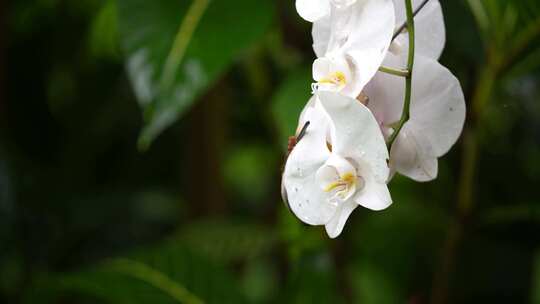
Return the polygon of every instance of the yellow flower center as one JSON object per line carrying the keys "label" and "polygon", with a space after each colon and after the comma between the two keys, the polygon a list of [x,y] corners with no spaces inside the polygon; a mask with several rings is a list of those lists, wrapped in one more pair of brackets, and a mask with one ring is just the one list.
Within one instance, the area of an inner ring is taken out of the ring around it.
{"label": "yellow flower center", "polygon": [[330,192],[336,190],[336,195],[342,198],[344,198],[352,187],[356,184],[356,179],[357,179],[355,174],[351,172],[348,172],[341,176],[340,178],[333,182],[328,185],[324,190],[326,192]]}
{"label": "yellow flower center", "polygon": [[347,82],[345,74],[342,72],[338,71],[328,75],[327,77],[323,78],[318,81],[319,84],[328,84],[335,85],[340,88],[346,87],[345,86]]}

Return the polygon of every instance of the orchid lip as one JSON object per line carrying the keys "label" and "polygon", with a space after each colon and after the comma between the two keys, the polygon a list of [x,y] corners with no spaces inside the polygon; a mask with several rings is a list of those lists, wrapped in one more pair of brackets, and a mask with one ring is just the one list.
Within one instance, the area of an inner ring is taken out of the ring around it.
{"label": "orchid lip", "polygon": [[332,203],[338,203],[341,201],[345,201],[351,197],[356,193],[357,189],[357,175],[353,172],[347,172],[341,176],[337,179],[325,186],[326,187],[322,190],[327,193],[331,193],[331,196],[329,200]]}
{"label": "orchid lip", "polygon": [[345,75],[342,71],[339,71],[332,73],[326,77],[319,80],[318,83],[321,84],[328,84],[335,85],[339,87],[343,87],[347,84],[347,80]]}
{"label": "orchid lip", "polygon": [[351,172],[348,172],[342,176],[337,180],[333,182],[326,186],[327,187],[323,190],[326,192],[330,192],[337,189],[343,189],[343,188],[347,189],[351,186],[355,184],[355,174]]}
{"label": "orchid lip", "polygon": [[347,201],[364,188],[364,184],[365,179],[358,174],[358,168],[350,160],[335,154],[330,157],[328,162],[317,171],[317,180],[322,191],[328,195],[328,202],[334,205]]}
{"label": "orchid lip", "polygon": [[327,76],[320,79],[315,83],[312,84],[312,89],[313,93],[320,89],[324,90],[339,91],[343,90],[347,85],[347,78],[344,72],[337,71],[332,73]]}

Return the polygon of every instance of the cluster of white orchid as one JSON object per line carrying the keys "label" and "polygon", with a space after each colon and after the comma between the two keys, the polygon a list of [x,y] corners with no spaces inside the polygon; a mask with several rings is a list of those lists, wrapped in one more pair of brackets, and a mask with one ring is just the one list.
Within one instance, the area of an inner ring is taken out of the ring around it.
{"label": "cluster of white orchid", "polygon": [[465,118],[465,102],[459,82],[438,60],[445,45],[445,25],[439,0],[296,0],[297,11],[304,19],[313,23],[313,47],[317,58],[313,64],[313,95],[300,116],[295,145],[290,152],[283,175],[282,190],[284,198],[294,213],[304,222],[311,225],[325,225],[328,234],[332,239],[339,235],[352,211],[359,205],[372,210],[382,210],[393,204],[387,185],[396,172],[421,182],[435,179],[438,171],[438,158],[445,154],[457,140],[462,130]]}

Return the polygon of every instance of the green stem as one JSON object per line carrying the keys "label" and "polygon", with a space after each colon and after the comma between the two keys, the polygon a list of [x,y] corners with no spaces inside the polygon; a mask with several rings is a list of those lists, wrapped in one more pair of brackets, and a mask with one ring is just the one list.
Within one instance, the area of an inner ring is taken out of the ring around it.
{"label": "green stem", "polygon": [[409,46],[407,68],[408,74],[405,78],[406,84],[405,89],[405,93],[404,104],[402,114],[400,119],[396,128],[390,137],[388,141],[388,146],[390,151],[396,139],[403,127],[410,117],[410,107],[412,92],[412,80],[414,63],[415,53],[415,29],[414,14],[411,0],[404,0],[405,2],[407,19],[407,29],[409,37]]}
{"label": "green stem", "polygon": [[[403,31],[407,26],[407,22],[406,22],[400,26],[394,33],[393,38],[392,36],[392,41],[396,39]],[[426,6],[429,1],[430,0],[424,0],[415,10],[413,13],[413,18]]]}
{"label": "green stem", "polygon": [[391,68],[383,66],[379,66],[379,71],[385,73],[396,76],[403,77],[408,77],[410,73],[409,72],[408,70],[404,70]]}

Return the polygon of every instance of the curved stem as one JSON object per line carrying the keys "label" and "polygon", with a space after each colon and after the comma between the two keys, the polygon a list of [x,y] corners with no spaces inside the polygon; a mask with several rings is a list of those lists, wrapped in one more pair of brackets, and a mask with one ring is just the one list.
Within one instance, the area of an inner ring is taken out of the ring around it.
{"label": "curved stem", "polygon": [[[392,41],[396,39],[402,32],[407,26],[407,22],[405,22],[395,31],[393,37],[392,36]],[[424,0],[413,13],[413,17],[417,17],[416,16],[425,6],[429,1],[430,0]]]}
{"label": "curved stem", "polygon": [[415,53],[415,29],[414,14],[411,0],[404,0],[405,2],[407,19],[407,27],[409,38],[409,46],[407,68],[408,74],[405,79],[406,80],[405,93],[404,104],[402,114],[400,119],[398,125],[390,137],[388,143],[389,150],[391,151],[392,146],[404,125],[409,119],[410,115],[410,107],[412,92],[412,79],[414,63]]}

